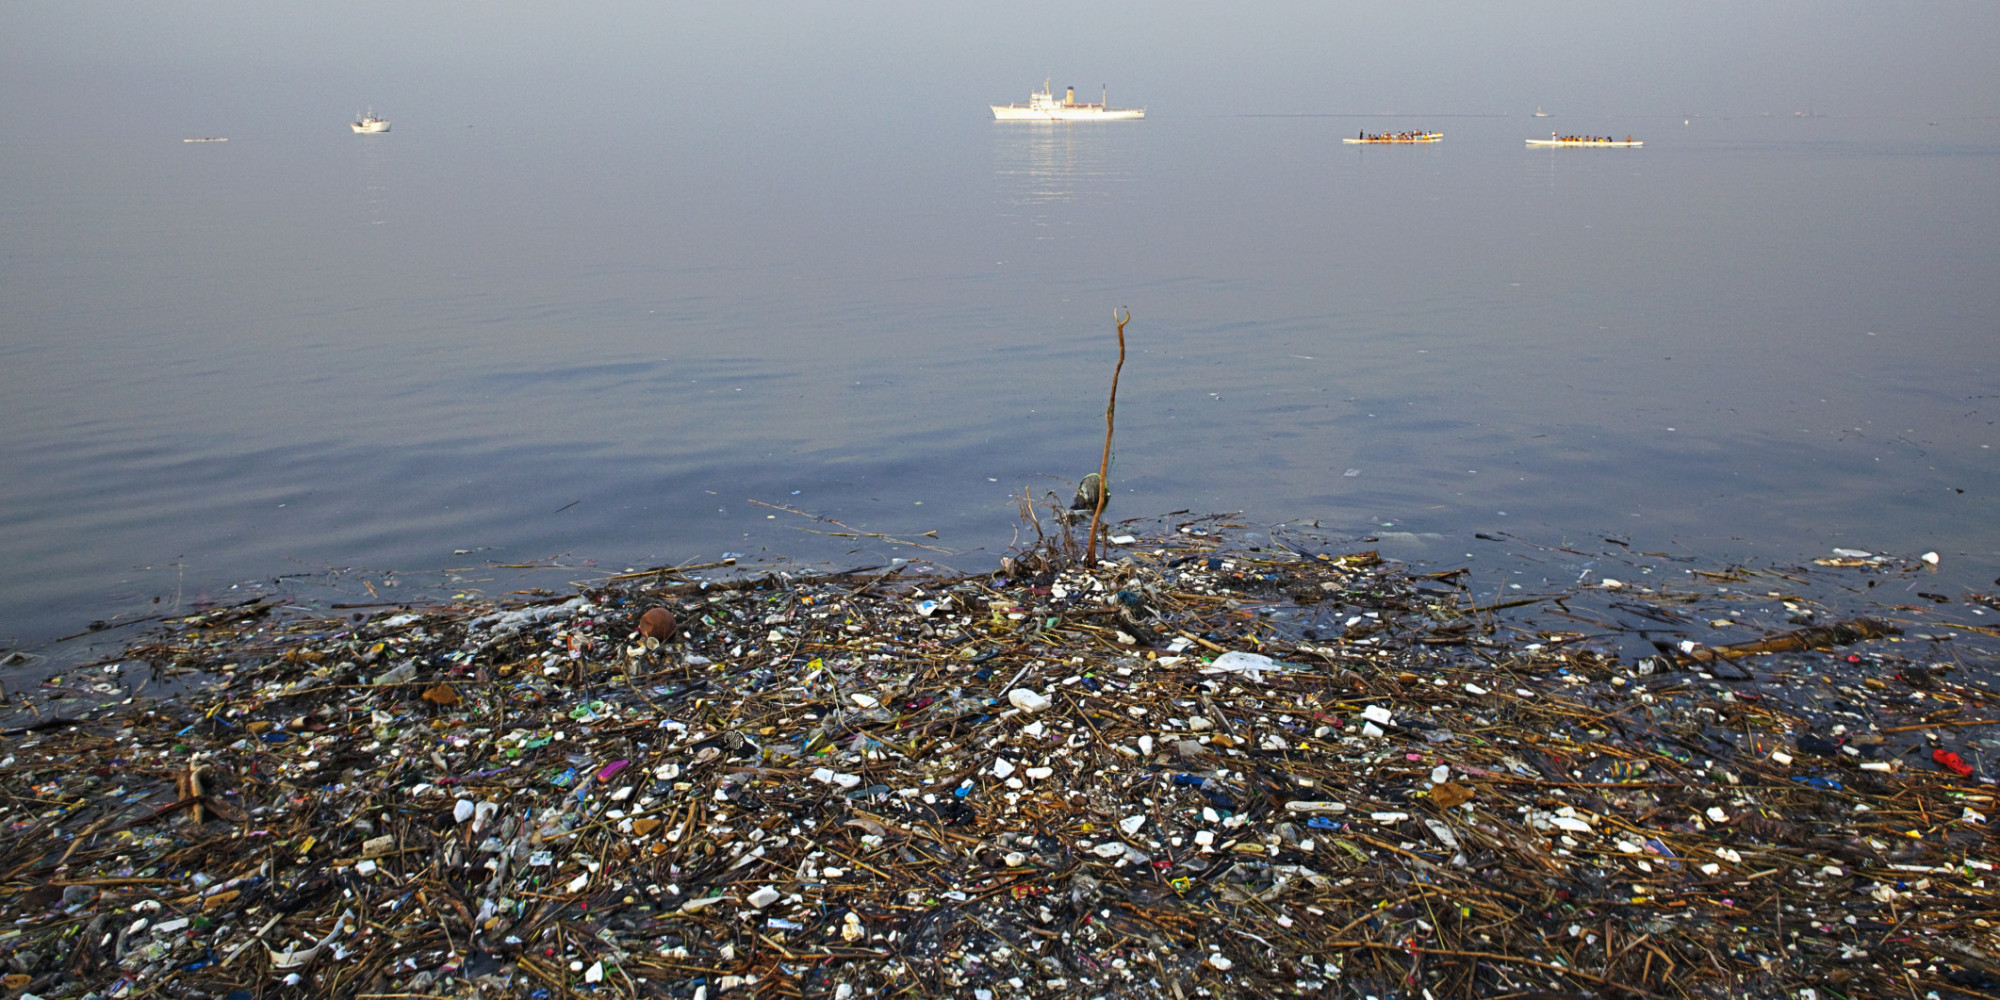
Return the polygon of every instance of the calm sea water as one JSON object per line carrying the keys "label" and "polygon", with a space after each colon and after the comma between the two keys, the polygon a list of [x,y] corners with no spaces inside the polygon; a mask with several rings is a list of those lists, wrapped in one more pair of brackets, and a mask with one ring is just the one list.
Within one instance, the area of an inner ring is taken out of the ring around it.
{"label": "calm sea water", "polygon": [[[1011,497],[1069,490],[1099,460],[1117,309],[1131,309],[1111,477],[1117,514],[1241,511],[1244,523],[1306,522],[1442,559],[1474,531],[1557,541],[1613,538],[1717,561],[1807,559],[1837,546],[1943,557],[1944,586],[1992,590],[2000,561],[1995,449],[2000,408],[2000,121],[1881,117],[1415,115],[1194,113],[1112,90],[1112,103],[1152,104],[1147,121],[1089,127],[992,123],[980,101],[1022,100],[1031,79],[911,105],[752,123],[651,102],[525,112],[478,101],[378,107],[393,133],[350,135],[340,105],[310,120],[284,102],[56,127],[0,149],[1,205],[0,647],[32,646],[96,620],[226,595],[231,584],[343,568],[359,579],[549,559],[610,569],[770,553],[849,564],[923,555],[968,571],[993,565],[1019,526]],[[1555,129],[1643,138],[1642,150],[1531,149],[1522,140]],[[1343,147],[1354,132],[1425,127],[1446,132],[1429,147]],[[784,505],[950,554],[865,538],[762,504]]]}

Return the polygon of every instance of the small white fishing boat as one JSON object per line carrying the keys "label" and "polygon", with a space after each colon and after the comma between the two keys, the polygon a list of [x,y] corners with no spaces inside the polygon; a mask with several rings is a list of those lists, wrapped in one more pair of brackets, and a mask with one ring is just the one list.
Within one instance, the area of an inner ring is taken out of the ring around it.
{"label": "small white fishing boat", "polygon": [[349,124],[354,133],[385,133],[391,131],[391,123],[387,120],[378,118],[373,115],[372,108],[366,114]]}

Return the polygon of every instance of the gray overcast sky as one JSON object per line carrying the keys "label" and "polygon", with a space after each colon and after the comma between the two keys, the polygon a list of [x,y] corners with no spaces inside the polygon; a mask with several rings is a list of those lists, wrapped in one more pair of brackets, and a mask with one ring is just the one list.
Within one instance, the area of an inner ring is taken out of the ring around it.
{"label": "gray overcast sky", "polygon": [[1276,113],[1527,113],[1537,106],[1580,115],[1740,115],[1809,111],[1842,116],[1986,117],[2000,114],[2000,67],[1990,48],[2000,36],[2000,4],[1847,2],[1134,4],[790,3],[760,5],[471,3],[355,3],[301,9],[258,2],[146,5],[15,0],[0,10],[0,79],[10,97],[0,110],[8,131],[122,129],[150,121],[173,133],[218,119],[283,121],[373,102],[402,114],[489,120],[494,113],[562,113],[573,121],[617,118],[636,107],[690,117],[976,113],[983,102],[1020,99],[1044,77],[1147,106],[1157,115]]}

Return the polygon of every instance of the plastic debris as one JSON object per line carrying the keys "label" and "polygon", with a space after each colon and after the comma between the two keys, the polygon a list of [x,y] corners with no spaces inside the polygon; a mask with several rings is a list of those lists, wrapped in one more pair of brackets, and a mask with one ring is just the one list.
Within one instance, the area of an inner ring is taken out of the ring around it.
{"label": "plastic debris", "polygon": [[614,996],[1097,996],[1910,995],[1971,983],[1990,939],[1993,788],[1974,780],[1996,748],[1992,688],[1959,672],[1979,595],[1889,612],[1803,595],[1803,575],[1925,579],[1926,560],[1863,556],[1859,564],[1708,575],[1630,556],[1616,586],[1573,584],[1561,602],[1470,591],[1454,566],[1433,572],[1299,541],[1233,547],[1220,524],[1192,523],[1118,539],[1117,557],[1086,568],[1050,549],[1014,554],[998,575],[905,571],[691,580],[655,570],[515,606],[457,601],[360,617],[278,609],[176,618],[126,652],[182,679],[182,692],[51,725],[24,719],[0,741],[0,770],[9,781],[0,949],[11,989],[43,995]]}
{"label": "plastic debris", "polygon": [[1974,770],[1970,765],[1966,764],[1958,754],[1944,749],[1937,749],[1932,754],[1932,759],[1944,769],[1959,776],[1968,777],[1974,775]]}

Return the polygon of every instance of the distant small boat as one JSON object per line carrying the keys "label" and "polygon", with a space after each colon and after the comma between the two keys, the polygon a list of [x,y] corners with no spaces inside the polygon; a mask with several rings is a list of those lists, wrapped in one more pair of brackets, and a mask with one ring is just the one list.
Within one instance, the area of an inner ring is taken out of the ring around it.
{"label": "distant small boat", "polygon": [[387,120],[374,117],[371,108],[368,113],[350,124],[351,129],[356,133],[385,133],[391,131],[391,123]]}
{"label": "distant small boat", "polygon": [[204,137],[202,138],[185,138],[183,143],[228,142],[227,137]]}
{"label": "distant small boat", "polygon": [[1629,135],[1623,140],[1607,137],[1563,136],[1553,133],[1550,139],[1537,139],[1531,138],[1526,140],[1528,145],[1543,146],[1626,148],[1639,147],[1643,145],[1643,141],[1632,139]]}
{"label": "distant small boat", "polygon": [[1444,134],[1440,132],[1405,132],[1363,136],[1356,138],[1342,138],[1345,144],[1389,144],[1430,143],[1440,141]]}
{"label": "distant small boat", "polygon": [[1110,109],[1102,99],[1098,104],[1076,103],[1074,87],[1067,88],[1065,98],[1058,100],[1052,96],[1047,80],[1040,92],[1031,92],[1029,105],[989,105],[995,118],[1000,121],[1103,121],[1144,119],[1145,109]]}
{"label": "distant small boat", "polygon": [[1549,117],[1550,116],[1538,106],[1536,112],[1534,113],[1534,117],[1541,118]]}

